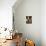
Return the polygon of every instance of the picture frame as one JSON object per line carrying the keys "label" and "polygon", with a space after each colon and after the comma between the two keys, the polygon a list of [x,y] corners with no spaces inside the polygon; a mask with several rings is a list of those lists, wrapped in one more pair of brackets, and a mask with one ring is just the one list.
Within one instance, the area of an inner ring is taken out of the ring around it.
{"label": "picture frame", "polygon": [[26,16],[26,24],[32,24],[32,16]]}

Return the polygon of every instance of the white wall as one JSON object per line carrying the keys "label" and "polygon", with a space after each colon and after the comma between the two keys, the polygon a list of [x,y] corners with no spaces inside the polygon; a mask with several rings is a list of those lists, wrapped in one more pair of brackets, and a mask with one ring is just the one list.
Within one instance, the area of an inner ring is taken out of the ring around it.
{"label": "white wall", "polygon": [[42,42],[42,46],[46,46],[46,0],[42,0],[41,3],[41,37],[42,39],[41,38]]}
{"label": "white wall", "polygon": [[0,0],[0,27],[6,27],[10,29],[12,28],[12,8],[13,4],[17,1],[15,0]]}
{"label": "white wall", "polygon": [[[18,31],[23,33],[25,38],[28,37],[26,38],[31,39],[35,41],[36,45],[37,46],[42,46],[40,45],[41,43],[41,33],[40,35],[41,31],[41,1],[39,0],[23,0],[23,2],[16,8],[14,13],[15,17],[15,27]],[[26,24],[26,16],[32,16],[32,24]]]}

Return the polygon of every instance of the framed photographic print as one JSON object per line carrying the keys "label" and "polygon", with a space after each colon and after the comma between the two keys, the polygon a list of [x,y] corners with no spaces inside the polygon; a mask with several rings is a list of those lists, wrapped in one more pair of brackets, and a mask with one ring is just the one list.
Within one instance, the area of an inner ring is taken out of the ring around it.
{"label": "framed photographic print", "polygon": [[32,24],[32,16],[26,16],[26,24]]}

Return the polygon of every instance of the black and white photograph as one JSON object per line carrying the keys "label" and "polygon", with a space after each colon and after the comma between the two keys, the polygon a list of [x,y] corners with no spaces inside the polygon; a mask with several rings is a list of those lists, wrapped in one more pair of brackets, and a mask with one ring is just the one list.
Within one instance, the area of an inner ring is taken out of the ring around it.
{"label": "black and white photograph", "polygon": [[28,24],[32,24],[32,16],[26,16],[26,23]]}

